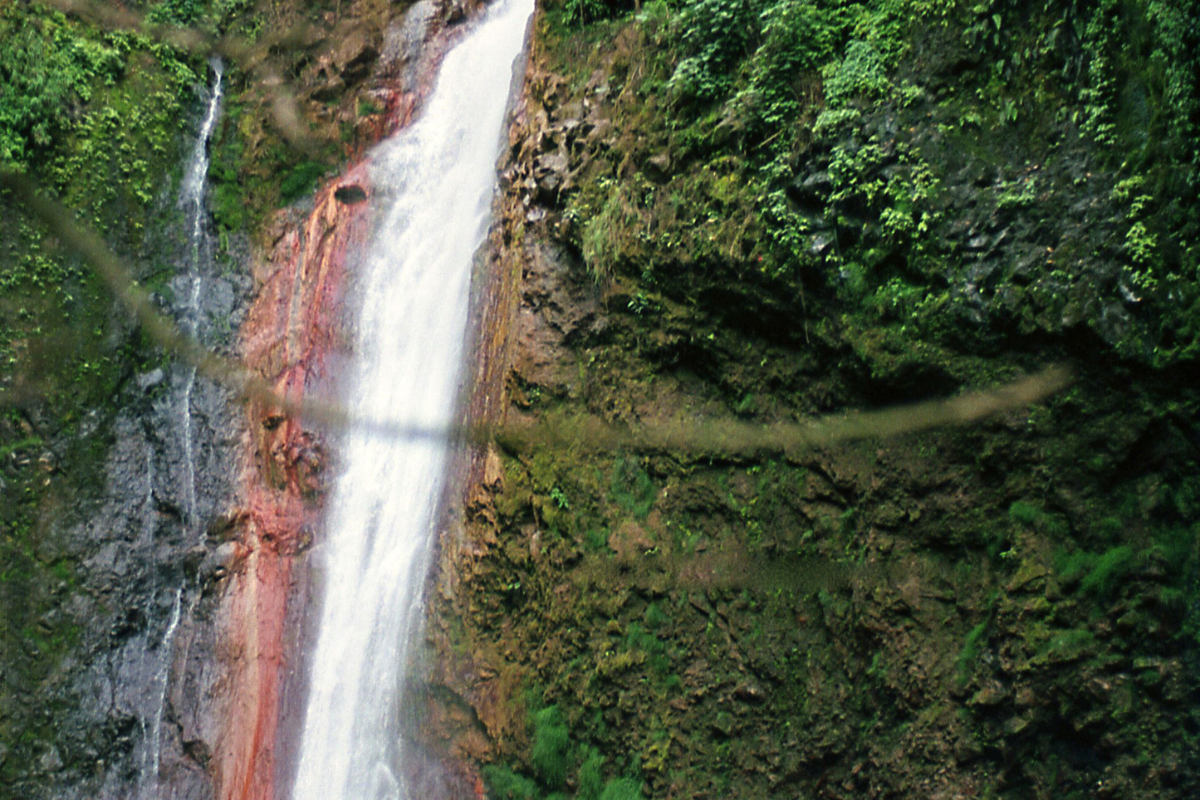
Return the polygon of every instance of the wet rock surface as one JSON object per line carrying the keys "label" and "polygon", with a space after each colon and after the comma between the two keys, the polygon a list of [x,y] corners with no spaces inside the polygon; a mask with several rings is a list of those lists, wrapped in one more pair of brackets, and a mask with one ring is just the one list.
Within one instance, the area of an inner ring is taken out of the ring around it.
{"label": "wet rock surface", "polygon": [[[495,447],[470,461],[461,525],[445,532],[428,638],[439,659],[428,678],[430,733],[480,765],[493,794],[519,798],[588,792],[627,779],[646,797],[1002,797],[1053,796],[1190,797],[1199,774],[1194,750],[1170,732],[1196,725],[1195,640],[1187,633],[1197,552],[1190,512],[1196,460],[1196,397],[1168,371],[1146,370],[1164,308],[1136,295],[1115,236],[1128,223],[1110,182],[1085,167],[1097,154],[1076,137],[1048,160],[1039,137],[961,128],[932,97],[977,55],[959,47],[917,46],[927,94],[898,105],[862,103],[845,123],[801,146],[784,192],[809,231],[793,275],[761,271],[752,204],[731,187],[742,177],[713,141],[681,146],[644,99],[671,74],[653,59],[654,23],[606,23],[604,50],[544,19],[511,143],[490,262],[501,320],[482,347],[506,366],[502,380],[480,381],[490,419],[563,425],[590,415],[619,423],[739,418],[766,422],[955,392],[1052,358],[1076,367],[1077,385],[1044,406],[1002,415],[972,428],[802,453],[595,452],[586,447]],[[863,187],[920,183],[923,169],[937,173],[927,225],[949,257],[921,260],[885,230],[888,214]],[[825,260],[847,251],[916,291],[909,299],[869,287],[851,263],[832,270]],[[706,216],[684,219],[686,193],[704,195]]]}
{"label": "wet rock surface", "polygon": [[[211,685],[184,690],[197,658],[212,659],[212,577],[196,569],[216,545],[209,528],[229,502],[234,488],[228,464],[235,461],[242,423],[228,391],[200,379],[188,390],[189,366],[167,363],[127,376],[107,413],[98,410],[84,435],[107,454],[94,473],[94,482],[43,523],[39,559],[70,566],[58,587],[46,587],[52,599],[26,598],[31,603],[47,602],[52,610],[43,618],[41,636],[65,653],[53,670],[27,682],[22,676],[43,654],[29,651],[27,663],[6,657],[6,724],[27,725],[53,732],[46,744],[4,754],[11,781],[4,789],[22,797],[157,797],[170,790],[183,799],[213,796],[204,753],[212,746]],[[246,284],[237,276],[204,275],[209,287],[200,309],[200,336],[215,343],[214,321],[240,318],[246,307]],[[182,435],[184,394],[190,394],[192,453],[185,452]],[[194,475],[194,491],[186,489]]]}
{"label": "wet rock surface", "polygon": [[[6,573],[2,597],[6,620],[21,630],[4,630],[2,725],[8,747],[0,748],[0,795],[27,798],[56,797],[191,798],[274,796],[272,785],[285,770],[274,754],[290,752],[287,735],[273,741],[277,713],[298,711],[303,689],[298,648],[303,632],[304,572],[290,569],[316,536],[315,516],[330,467],[325,437],[263,408],[247,411],[229,392],[193,375],[189,366],[137,351],[135,360],[122,347],[136,332],[112,325],[110,363],[123,371],[113,395],[88,414],[69,436],[56,428],[32,395],[23,413],[3,419],[4,458],[22,478],[42,459],[50,499],[30,526],[39,570],[60,576],[53,584],[29,584]],[[283,248],[274,261],[243,233],[229,230],[226,212],[209,209],[201,219],[203,265],[194,307],[189,229],[171,197],[157,199],[162,223],[133,257],[152,289],[151,302],[223,354],[249,349],[255,366],[292,397],[325,379],[321,360],[336,329],[340,270],[354,239],[352,218],[367,221],[369,184],[359,175],[322,193],[310,220],[294,210],[281,212],[270,242]],[[442,16],[425,2],[405,25],[402,7],[347,6],[346,36],[312,36],[289,54],[302,61],[317,53],[312,74],[294,72],[302,89],[325,94],[310,110],[317,124],[329,116],[327,102],[340,102],[358,127],[358,148],[408,122],[445,42],[418,56]],[[269,141],[254,115],[254,95],[236,96],[234,117],[218,119],[225,147],[233,130],[238,153],[253,154]],[[402,51],[380,55],[385,27],[405,30]],[[296,232],[314,259],[296,259]],[[40,442],[8,452],[8,441]],[[358,104],[359,95],[372,97],[377,106]],[[194,138],[200,120],[187,127]]]}

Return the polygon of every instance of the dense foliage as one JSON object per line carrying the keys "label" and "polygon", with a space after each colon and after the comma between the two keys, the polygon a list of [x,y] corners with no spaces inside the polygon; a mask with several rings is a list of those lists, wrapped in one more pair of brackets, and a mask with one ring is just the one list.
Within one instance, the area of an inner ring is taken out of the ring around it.
{"label": "dense foliage", "polygon": [[[936,338],[937,319],[950,309],[968,318],[978,313],[963,301],[962,247],[948,240],[946,205],[954,188],[940,149],[957,146],[986,169],[997,171],[995,207],[999,213],[1078,190],[1083,152],[1104,202],[1121,210],[1121,222],[1102,236],[1066,235],[1044,285],[1007,290],[1003,309],[983,309],[1025,329],[1032,318],[1073,317],[1069,294],[1093,309],[1087,322],[1124,357],[1164,365],[1196,357],[1197,225],[1194,213],[1200,176],[1197,153],[1199,10],[1194,3],[954,2],[950,0],[880,0],[871,3],[726,0],[698,0],[671,6],[659,1],[643,8],[638,23],[655,54],[632,53],[630,72],[653,71],[653,81],[633,87],[639,95],[670,103],[671,113],[658,120],[675,162],[675,178],[718,168],[745,187],[745,205],[760,210],[769,247],[747,253],[768,276],[804,273],[808,291],[835,291],[861,307],[902,309],[911,329]],[[589,263],[598,275],[610,274],[625,251],[642,264],[662,258],[671,242],[651,236],[633,247],[627,228],[655,214],[631,209],[633,198],[589,197],[586,183],[574,202]],[[803,180],[827,171],[835,199],[818,214],[805,207]],[[1014,148],[1038,158],[1040,173],[1019,174],[1009,158]],[[1100,306],[1125,305],[1119,326],[1096,320]],[[913,122],[931,118],[939,136],[919,133]]]}
{"label": "dense foliage", "polygon": [[[1006,797],[1190,797],[1197,789],[1200,572],[1196,435],[1200,401],[1189,378],[1198,356],[1197,3],[939,0],[646,2],[634,10],[568,1],[545,11],[531,92],[532,129],[514,185],[530,188],[509,226],[538,341],[523,342],[510,390],[521,413],[571,424],[585,413],[624,423],[730,415],[766,423],[851,407],[950,394],[1056,361],[1074,365],[1079,383],[1047,404],[970,429],[806,454],[744,454],[726,458],[649,449],[634,453],[507,451],[493,507],[477,522],[499,541],[473,568],[460,622],[491,668],[529,689],[527,722],[496,741],[501,760],[486,771],[492,790],[506,797],[592,796],[588,753],[608,755],[605,776],[630,778],[647,796]],[[542,764],[551,731],[567,766],[550,776]],[[543,705],[559,709],[563,725],[546,726]]]}

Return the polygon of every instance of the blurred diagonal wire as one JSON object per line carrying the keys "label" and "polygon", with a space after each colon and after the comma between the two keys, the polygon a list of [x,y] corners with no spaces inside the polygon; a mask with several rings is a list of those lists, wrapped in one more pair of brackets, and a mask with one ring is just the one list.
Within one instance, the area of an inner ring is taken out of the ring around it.
{"label": "blurred diagonal wire", "polygon": [[184,333],[153,306],[146,292],[132,280],[130,270],[93,230],[77,223],[69,210],[40,192],[28,175],[0,167],[0,185],[10,191],[24,211],[42,222],[61,242],[78,254],[103,280],[117,299],[131,312],[145,332],[166,351],[195,367],[198,373],[225,386],[244,398],[259,401],[290,416],[301,416],[305,421],[339,428],[354,427],[401,439],[449,439],[474,443],[496,441],[509,449],[558,448],[661,450],[729,454],[768,451],[792,454],[811,449],[870,438],[886,438],[938,428],[970,425],[996,414],[1039,402],[1069,385],[1073,379],[1067,367],[1053,367],[991,390],[967,393],[951,399],[922,402],[879,410],[834,415],[797,423],[754,423],[737,420],[671,421],[629,427],[582,415],[567,423],[548,420],[493,428],[479,425],[433,428],[386,421],[354,418],[341,406],[307,399],[297,400],[280,395],[261,376],[238,361],[218,355]]}

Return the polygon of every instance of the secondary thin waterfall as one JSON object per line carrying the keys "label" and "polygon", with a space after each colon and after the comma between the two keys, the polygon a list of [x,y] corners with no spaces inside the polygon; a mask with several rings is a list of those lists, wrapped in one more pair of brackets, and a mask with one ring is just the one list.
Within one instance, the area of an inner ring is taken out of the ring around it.
{"label": "secondary thin waterfall", "polygon": [[[443,62],[438,82],[421,118],[411,127],[379,147],[371,163],[376,198],[385,198],[381,223],[363,268],[354,366],[347,403],[355,418],[439,428],[451,424],[460,379],[472,259],[486,234],[513,63],[521,51],[533,0],[500,0]],[[436,512],[443,488],[449,444],[443,441],[405,440],[361,429],[348,433],[343,444],[343,468],[330,505],[327,539],[322,546],[322,608],[310,670],[310,688],[293,796],[297,800],[407,800],[400,768],[399,707],[404,668],[421,615],[422,592]]]}
{"label": "secondary thin waterfall", "polygon": [[[191,336],[199,338],[201,317],[200,298],[204,269],[211,257],[211,244],[204,223],[206,217],[205,194],[210,159],[208,147],[219,113],[223,92],[223,63],[215,58],[211,63],[214,74],[205,116],[181,186],[179,203],[185,212],[187,224],[187,264],[188,296],[181,318],[181,328]],[[186,472],[185,487],[186,523],[190,528],[197,526],[195,459],[193,451],[193,428],[191,400],[196,378],[196,367],[190,366],[182,394],[180,408],[184,461]]]}
{"label": "secondary thin waterfall", "polygon": [[[208,148],[219,115],[223,92],[223,64],[215,58],[210,63],[213,72],[200,127],[188,157],[179,191],[177,206],[182,213],[186,238],[182,274],[176,278],[186,289],[185,301],[177,314],[181,329],[193,337],[201,334],[201,313],[200,298],[203,278],[212,256],[210,237],[204,225],[207,214],[205,200],[209,162]],[[190,614],[191,605],[185,610],[185,587],[181,584],[174,586],[169,614],[159,640],[148,634],[142,655],[146,662],[153,665],[153,675],[144,688],[153,701],[140,723],[144,739],[139,757],[140,776],[135,795],[140,800],[157,800],[162,797],[162,762],[167,700],[174,662],[175,636],[182,618]],[[190,365],[182,365],[185,375],[181,386],[171,393],[168,425],[178,426],[184,474],[179,480],[183,481],[184,527],[191,531],[197,531],[196,473],[193,440],[192,397],[196,379],[196,368]],[[157,482],[162,477],[156,467],[154,447],[147,441],[145,458],[146,481],[142,504],[141,546],[151,547],[158,533]],[[152,595],[146,609],[146,617],[153,620],[162,608],[160,598],[168,590],[164,587]]]}

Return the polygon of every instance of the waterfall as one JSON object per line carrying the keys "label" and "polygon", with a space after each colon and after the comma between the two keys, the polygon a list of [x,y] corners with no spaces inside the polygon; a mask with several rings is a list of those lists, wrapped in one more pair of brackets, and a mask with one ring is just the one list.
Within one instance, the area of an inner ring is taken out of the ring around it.
{"label": "waterfall", "polygon": [[[371,170],[381,221],[360,273],[361,303],[347,404],[356,418],[434,427],[450,425],[460,379],[472,259],[486,235],[513,64],[521,50],[533,0],[500,0],[443,62],[437,84],[419,121],[373,153]],[[403,672],[421,615],[422,591],[447,462],[448,442],[400,439],[358,428],[347,433],[342,445],[342,471],[331,499],[326,539],[317,552],[323,598],[310,667],[310,686],[293,795],[296,800],[397,800],[408,797],[401,770],[400,701]]]}
{"label": "waterfall", "polygon": [[[210,62],[214,74],[205,116],[188,163],[181,187],[179,203],[184,212],[187,225],[187,296],[180,320],[182,329],[189,335],[199,339],[201,315],[200,300],[204,269],[211,256],[211,241],[204,225],[206,215],[205,194],[209,164],[208,147],[218,116],[223,93],[223,64],[218,58]],[[195,457],[193,450],[192,396],[196,377],[196,366],[189,365],[181,397],[179,410],[185,471],[185,525],[194,529],[198,524],[196,493]]]}
{"label": "waterfall", "polygon": [[171,615],[161,645],[164,655],[161,669],[156,677],[158,682],[158,693],[157,712],[153,720],[150,735],[151,751],[150,768],[152,769],[153,783],[158,787],[161,762],[161,730],[170,678],[171,653],[174,636],[181,617],[183,587],[178,587],[175,592]]}
{"label": "waterfall", "polygon": [[[209,163],[208,147],[218,119],[223,92],[223,64],[217,58],[209,62],[214,75],[206,97],[204,116],[186,163],[177,204],[182,214],[186,239],[180,271],[174,280],[184,288],[182,303],[175,308],[181,330],[198,338],[202,333],[201,292],[212,255],[211,239],[205,226],[206,213],[205,196]],[[161,639],[148,632],[142,648],[139,679],[144,680],[140,726],[144,739],[138,759],[140,776],[134,795],[141,800],[157,800],[162,797],[163,732],[175,653],[175,639],[182,620],[189,617],[194,603],[185,603],[186,588],[181,583],[171,588],[172,601]],[[185,541],[199,533],[196,487],[192,397],[196,382],[196,367],[182,364],[183,379],[169,394],[158,423],[178,430],[183,475],[175,478],[182,483]],[[140,545],[153,550],[158,532],[157,482],[161,477],[156,466],[154,445],[147,439],[145,455],[145,488],[142,497]],[[147,604],[146,618],[152,621],[158,615],[160,591],[156,587]]]}

